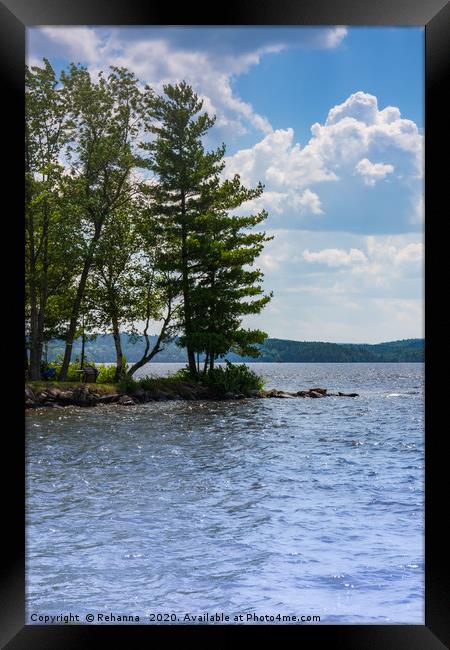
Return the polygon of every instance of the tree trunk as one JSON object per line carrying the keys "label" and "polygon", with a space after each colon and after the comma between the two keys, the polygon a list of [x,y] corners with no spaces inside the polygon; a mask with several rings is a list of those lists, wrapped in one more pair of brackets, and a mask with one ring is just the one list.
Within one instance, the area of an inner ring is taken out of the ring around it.
{"label": "tree trunk", "polygon": [[37,289],[36,276],[36,263],[34,243],[34,221],[31,211],[28,218],[27,226],[29,245],[29,270],[30,280],[29,284],[30,308],[30,325],[29,348],[30,352],[29,371],[29,376],[31,380],[41,380],[41,368],[42,346],[39,346],[38,323]]}
{"label": "tree trunk", "polygon": [[33,286],[30,292],[31,309],[30,320],[30,380],[40,380],[41,378],[42,342],[39,345],[38,326],[38,317],[36,301],[36,293]]}
{"label": "tree trunk", "polygon": [[[213,348],[209,352],[209,369],[211,373],[214,370],[215,352]],[[215,327],[214,316],[214,311],[215,310],[211,309],[209,315],[210,325],[211,331],[215,332],[214,331]],[[211,286],[214,290],[215,282],[215,273],[216,272],[212,271],[211,278]]]}
{"label": "tree trunk", "polygon": [[29,159],[28,130],[26,127],[25,166],[26,175],[25,194],[25,198],[26,232],[28,236],[28,243],[29,251],[28,255],[29,273],[30,323],[29,348],[30,354],[28,370],[30,380],[38,380],[41,378],[41,364],[42,348],[39,350],[38,337],[38,321],[36,269],[35,233],[33,213],[30,207],[32,197],[30,164]]}
{"label": "tree trunk", "polygon": [[45,318],[48,294],[48,260],[49,208],[47,202],[46,204],[43,224],[42,247],[42,275],[40,281],[39,304],[39,308],[37,314],[37,350],[36,354],[39,355],[39,367],[41,363],[44,344],[44,334]]}
{"label": "tree trunk", "polygon": [[193,376],[197,376],[197,371],[194,352],[189,341],[189,337],[191,333],[191,307],[189,289],[188,260],[187,243],[187,230],[185,221],[186,215],[185,192],[181,191],[182,230],[182,278],[183,294],[185,325],[185,332],[187,340],[187,346],[188,363],[190,371]]}
{"label": "tree trunk", "polygon": [[134,363],[131,368],[127,371],[127,375],[131,377],[138,369],[150,361],[157,353],[161,351],[161,344],[164,340],[167,328],[172,317],[172,308],[171,299],[169,302],[167,312],[161,331],[155,344],[150,352],[150,341],[147,332],[148,332],[149,316],[147,319],[146,326],[144,330],[144,336],[146,340],[146,346],[141,359]]}
{"label": "tree trunk", "polygon": [[44,329],[45,309],[47,298],[47,280],[46,276],[43,280],[43,286],[41,290],[41,298],[38,315],[37,322],[37,355],[39,355],[39,366],[42,359],[42,355],[44,347]]}
{"label": "tree trunk", "polygon": [[91,242],[87,256],[85,260],[79,282],[75,299],[72,310],[68,331],[66,337],[66,343],[63,361],[59,375],[59,381],[66,381],[69,365],[71,360],[73,344],[80,310],[83,297],[89,272],[93,262],[93,253],[95,245],[100,237],[101,225],[96,227],[94,236]]}
{"label": "tree trunk", "polygon": [[86,340],[84,324],[84,316],[83,314],[82,321],[82,342],[80,360],[80,369],[83,369],[85,358],[85,344]]}
{"label": "tree trunk", "polygon": [[117,318],[114,317],[112,320],[113,332],[113,337],[115,346],[116,354],[116,367],[115,380],[118,381],[120,380],[124,373],[123,362],[123,354],[121,345],[120,332],[119,324]]}
{"label": "tree trunk", "polygon": [[25,375],[28,379],[29,373],[29,367],[28,352],[28,348],[26,338],[25,339],[25,343],[24,350],[25,356],[24,360],[25,364]]}

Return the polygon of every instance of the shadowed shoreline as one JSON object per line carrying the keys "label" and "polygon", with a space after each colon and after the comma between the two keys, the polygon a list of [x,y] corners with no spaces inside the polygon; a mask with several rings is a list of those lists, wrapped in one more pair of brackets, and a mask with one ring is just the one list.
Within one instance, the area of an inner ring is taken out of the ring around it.
{"label": "shadowed shoreline", "polygon": [[185,381],[165,381],[161,379],[153,389],[149,390],[139,388],[134,392],[111,388],[107,389],[93,384],[82,384],[60,388],[55,386],[51,383],[44,387],[33,387],[29,384],[25,384],[25,409],[46,407],[51,408],[61,408],[67,406],[78,406],[87,407],[114,404],[124,406],[130,406],[143,403],[182,400],[216,400],[220,401],[231,400],[273,398],[286,399],[303,398],[346,397],[357,397],[358,393],[328,393],[327,389],[321,388],[315,388],[293,392],[273,389],[269,390],[251,390],[246,394],[238,392],[220,392],[198,383]]}

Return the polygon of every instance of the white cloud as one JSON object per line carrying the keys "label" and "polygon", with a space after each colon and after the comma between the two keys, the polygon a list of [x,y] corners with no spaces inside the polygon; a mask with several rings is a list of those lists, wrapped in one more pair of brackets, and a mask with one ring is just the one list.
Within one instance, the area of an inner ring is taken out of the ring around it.
{"label": "white cloud", "polygon": [[320,215],[323,213],[318,195],[307,188],[302,192],[285,192],[267,191],[257,198],[247,202],[242,206],[236,210],[236,213],[243,214],[251,214],[266,210],[272,215],[282,215],[287,211],[299,215]]}
{"label": "white cloud", "polygon": [[422,264],[424,256],[424,244],[421,242],[409,243],[404,246],[400,247],[392,243],[390,239],[384,240],[371,236],[367,238],[367,249],[369,257],[374,263],[383,264],[387,268],[393,265],[396,267],[407,264]]}
{"label": "white cloud", "polygon": [[[423,138],[414,122],[401,117],[399,109],[391,106],[379,110],[376,97],[360,91],[353,94],[345,101],[331,109],[324,124],[315,123],[311,128],[312,137],[303,148],[294,139],[294,129],[276,129],[251,148],[243,149],[226,159],[226,174],[230,176],[238,172],[246,185],[255,185],[259,180],[265,184],[268,209],[273,208],[272,199],[277,194],[275,212],[289,218],[291,228],[295,217],[305,215],[307,211],[295,210],[296,202],[294,197],[314,195],[315,210],[310,202],[309,214],[327,214],[337,228],[341,226],[337,219],[344,217],[361,222],[371,205],[361,209],[363,187],[372,186],[389,175],[395,194],[386,194],[385,184],[380,184],[373,198],[383,200],[383,209],[373,213],[377,219],[385,218],[384,228],[403,228],[412,224],[413,198],[422,193]],[[396,218],[389,219],[385,206]],[[339,205],[341,215],[333,214]],[[363,228],[370,228],[369,219]],[[329,197],[326,204],[323,199],[325,195]],[[402,220],[402,211],[408,214]],[[330,220],[323,227],[330,227]],[[280,194],[285,196],[284,202]]]}
{"label": "white cloud", "polygon": [[315,252],[311,252],[307,249],[304,250],[303,257],[307,262],[316,262],[325,264],[331,267],[350,266],[356,264],[363,264],[367,263],[367,259],[364,253],[360,250],[352,248],[347,253],[347,251],[335,248],[330,248]]}
{"label": "white cloud", "polygon": [[309,212],[317,215],[323,213],[320,202],[319,196],[315,193],[310,190],[311,189],[306,189],[302,194],[294,195],[293,200],[293,205],[299,209],[300,213],[305,212]]}
{"label": "white cloud", "polygon": [[141,80],[160,91],[164,84],[184,80],[191,84],[204,100],[204,108],[217,116],[217,125],[236,135],[245,133],[249,127],[265,134],[272,132],[272,127],[267,117],[256,112],[250,104],[242,100],[232,88],[233,77],[244,73],[259,63],[263,56],[277,53],[290,47],[309,47],[332,49],[338,46],[348,33],[345,27],[252,30],[224,28],[108,28],[45,26],[28,30],[28,60],[37,63],[37,50],[40,55],[51,55],[86,64],[93,73],[106,69],[111,65],[124,66],[133,71]]}
{"label": "white cloud", "polygon": [[278,129],[250,148],[241,150],[232,156],[226,158],[226,172],[229,177],[238,172],[244,183],[250,185],[254,185],[260,180],[265,181],[269,189],[286,192],[290,190],[296,191],[305,189],[308,185],[329,180],[338,180],[334,171],[325,169],[321,157],[314,155],[308,145],[302,150],[299,143],[294,143],[294,132],[292,128],[287,129]]}
{"label": "white cloud", "polygon": [[107,43],[102,43],[100,39],[94,30],[88,27],[63,27],[44,26],[39,28],[42,34],[55,43],[63,47],[74,62],[84,62],[88,64],[94,64],[100,59],[104,57],[110,50]]}
{"label": "white cloud", "polygon": [[365,238],[366,250],[364,251],[360,248],[352,248],[348,250],[341,248],[326,248],[321,250],[311,251],[307,248],[303,251],[302,259],[309,264],[322,264],[339,273],[341,269],[345,276],[348,288],[353,285],[354,290],[369,292],[375,288],[387,290],[399,283],[412,279],[416,281],[422,275],[423,269],[424,246],[422,242],[411,242],[403,244],[394,243],[391,238],[379,238],[371,236]]}
{"label": "white cloud", "polygon": [[374,186],[376,182],[385,178],[386,176],[394,171],[394,166],[389,164],[377,163],[373,163],[366,158],[360,160],[355,167],[355,172],[363,177],[365,183],[370,186]]}
{"label": "white cloud", "polygon": [[343,26],[339,26],[332,29],[326,31],[324,37],[324,45],[329,48],[334,48],[338,46],[347,35],[347,28]]}
{"label": "white cloud", "polygon": [[425,219],[425,208],[424,203],[423,188],[422,193],[416,200],[411,219],[411,225],[418,225],[423,226]]}
{"label": "white cloud", "polygon": [[388,318],[403,324],[407,324],[414,323],[419,324],[423,327],[424,312],[423,311],[423,299],[402,299],[380,298],[373,301],[377,308],[386,314]]}

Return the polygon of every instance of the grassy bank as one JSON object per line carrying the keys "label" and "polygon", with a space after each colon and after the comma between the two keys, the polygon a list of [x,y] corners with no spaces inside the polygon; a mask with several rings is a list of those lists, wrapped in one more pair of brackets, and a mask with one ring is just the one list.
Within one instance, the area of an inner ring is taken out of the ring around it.
{"label": "grassy bank", "polygon": [[85,383],[78,381],[40,381],[30,381],[26,380],[26,385],[30,386],[35,391],[39,392],[51,388],[55,388],[61,391],[83,387],[85,389],[103,394],[112,393],[116,393],[120,391],[119,385],[111,383]]}
{"label": "grassy bank", "polygon": [[[79,380],[79,367],[75,364],[70,364],[68,381],[30,381],[26,383],[38,391],[53,388],[62,390],[78,388],[82,386],[90,392],[105,393],[125,393],[130,395],[142,390],[153,392],[162,391],[176,392],[178,388],[182,389],[188,387],[192,390],[197,390],[202,387],[219,394],[232,393],[240,393],[247,395],[252,391],[263,389],[264,385],[262,378],[257,375],[244,364],[237,364],[227,363],[227,366],[220,366],[209,372],[194,378],[186,367],[166,377],[145,377],[137,379],[127,376],[123,377],[119,382],[114,382],[115,367],[96,365],[100,372],[96,383],[84,383]],[[59,373],[59,367],[54,363],[55,370]]]}
{"label": "grassy bank", "polygon": [[174,390],[178,387],[188,386],[198,391],[199,387],[207,388],[211,393],[224,394],[228,393],[248,395],[253,391],[262,390],[264,386],[264,380],[244,364],[233,364],[226,361],[226,366],[218,366],[213,370],[198,376],[191,375],[188,368],[181,369],[169,376],[156,378],[148,377],[136,380],[126,376],[119,382],[119,386],[125,391],[130,394],[140,389],[151,391],[165,389]]}

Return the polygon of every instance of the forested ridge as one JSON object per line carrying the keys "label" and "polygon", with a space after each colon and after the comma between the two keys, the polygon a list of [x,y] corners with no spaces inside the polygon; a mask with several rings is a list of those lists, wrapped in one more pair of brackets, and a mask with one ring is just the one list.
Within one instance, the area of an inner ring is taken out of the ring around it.
{"label": "forested ridge", "polygon": [[[269,338],[259,346],[260,355],[258,358],[242,357],[232,353],[227,354],[226,358],[231,361],[289,362],[424,362],[424,339],[411,339],[373,344],[341,344],[322,342],[306,342]],[[115,361],[113,351],[114,347],[111,335],[100,335],[86,344],[86,354],[91,361],[99,363],[111,363]],[[131,338],[125,333],[121,333],[122,348],[128,362],[133,363],[140,357],[145,344],[143,337]],[[166,343],[154,362],[186,362],[186,350],[180,347],[173,341]],[[54,341],[48,344],[48,361],[54,361],[64,350],[64,341]],[[74,342],[74,354],[79,356],[81,349],[81,339]],[[152,344],[156,341],[157,335],[151,336]]]}

